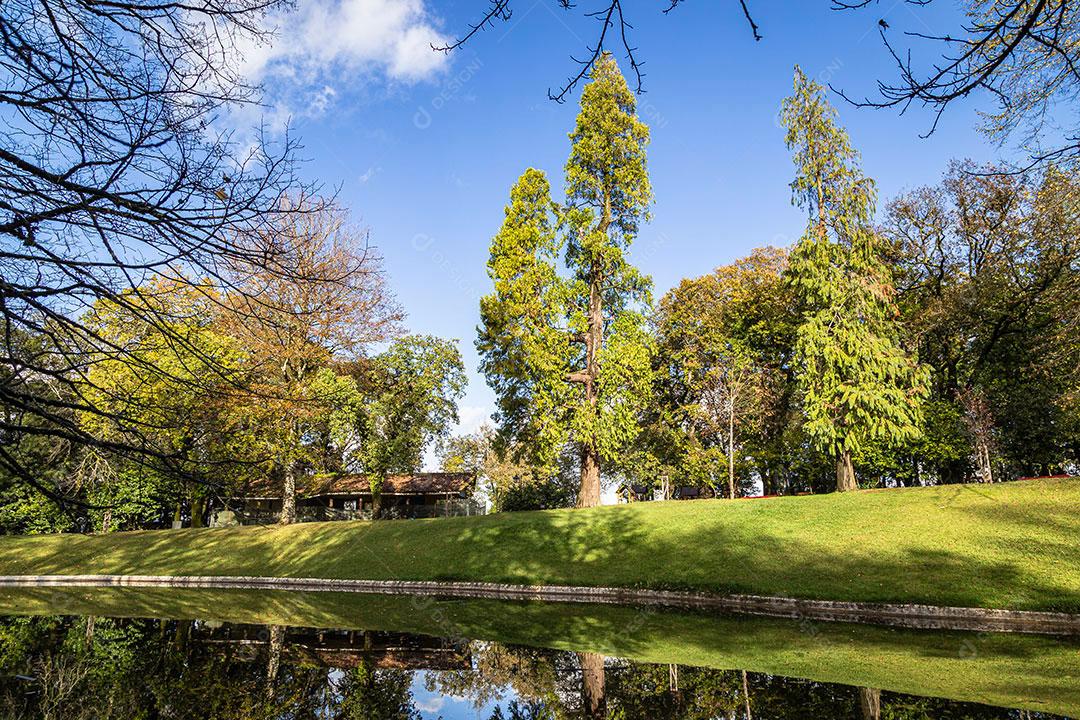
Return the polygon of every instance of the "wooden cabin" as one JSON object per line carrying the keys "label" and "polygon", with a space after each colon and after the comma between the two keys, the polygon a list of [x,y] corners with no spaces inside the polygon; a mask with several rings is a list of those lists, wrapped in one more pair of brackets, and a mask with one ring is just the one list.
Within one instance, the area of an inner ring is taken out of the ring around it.
{"label": "wooden cabin", "polygon": [[[381,518],[412,518],[483,514],[483,506],[473,499],[477,477],[472,473],[421,472],[388,476],[383,483],[380,495]],[[368,476],[363,474],[332,476],[312,476],[298,482],[297,497],[297,521],[315,521],[371,518],[374,502]],[[277,522],[282,506],[280,486],[264,483],[253,486],[227,503],[240,523],[249,524]]]}
{"label": "wooden cabin", "polygon": [[623,483],[616,489],[616,496],[621,500],[628,503],[632,502],[651,501],[655,498],[655,491],[653,487],[644,485],[629,483]]}
{"label": "wooden cabin", "polygon": [[717,497],[713,490],[707,487],[689,486],[679,486],[673,489],[672,498],[678,500],[687,500],[708,499]]}
{"label": "wooden cabin", "polygon": [[[367,662],[376,668],[418,671],[452,671],[469,670],[472,666],[470,644],[464,639],[444,639],[400,632],[322,629],[290,627],[285,629],[281,645],[281,656],[284,662],[338,669],[356,668]],[[197,623],[192,631],[192,640],[205,647],[219,649],[231,659],[245,661],[265,661],[265,655],[271,651],[270,628],[258,625]]]}

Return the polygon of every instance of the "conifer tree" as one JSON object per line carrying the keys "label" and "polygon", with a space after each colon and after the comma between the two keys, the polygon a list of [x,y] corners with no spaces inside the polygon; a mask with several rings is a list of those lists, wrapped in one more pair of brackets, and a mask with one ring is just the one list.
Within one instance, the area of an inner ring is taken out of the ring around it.
{"label": "conifer tree", "polygon": [[[500,433],[535,465],[552,469],[563,446],[572,441],[580,455],[581,475],[578,506],[599,504],[601,462],[614,459],[637,434],[637,409],[647,397],[651,347],[642,310],[650,300],[651,282],[627,262],[625,254],[647,213],[652,197],[646,166],[647,127],[635,115],[635,99],[611,55],[601,57],[583,94],[566,168],[566,206],[559,208],[550,198],[550,185],[541,171],[528,169],[514,186],[502,229],[492,242],[489,270],[496,291],[481,300],[482,324],[477,346],[483,358],[482,367],[498,397]],[[555,267],[561,252],[570,276],[561,276]]]}
{"label": "conifer tree", "polygon": [[783,103],[782,118],[797,171],[793,186],[793,202],[808,212],[809,223],[790,258],[789,277],[802,304],[803,318],[797,333],[795,359],[808,433],[818,447],[835,458],[838,491],[857,489],[852,456],[872,445],[897,445],[919,438],[922,400],[926,397],[928,374],[899,345],[894,283],[890,270],[882,258],[883,243],[873,228],[876,196],[874,182],[861,173],[858,155],[826,99],[823,88],[796,67],[794,95]]}
{"label": "conifer tree", "polygon": [[487,271],[494,283],[494,292],[480,299],[481,324],[476,345],[482,359],[481,368],[498,399],[499,440],[514,447],[518,459],[534,467],[553,469],[567,434],[562,409],[570,403],[569,389],[563,376],[570,362],[570,344],[565,330],[566,284],[555,270],[561,248],[557,233],[557,207],[550,197],[550,185],[542,171],[528,168],[513,186],[502,227],[492,241]]}

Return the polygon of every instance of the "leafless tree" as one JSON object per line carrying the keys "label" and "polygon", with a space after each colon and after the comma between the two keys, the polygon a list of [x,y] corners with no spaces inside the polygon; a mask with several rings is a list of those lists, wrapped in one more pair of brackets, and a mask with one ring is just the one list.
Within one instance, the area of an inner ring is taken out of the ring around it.
{"label": "leafless tree", "polygon": [[993,470],[994,434],[995,424],[992,411],[983,392],[977,388],[965,388],[957,392],[964,415],[964,422],[970,436],[972,445],[972,456],[977,482],[990,483],[994,481]]}
{"label": "leafless tree", "polygon": [[[854,100],[838,91],[857,106],[906,110],[914,104],[929,108],[934,119],[926,134],[933,133],[942,115],[953,103],[978,92],[986,92],[999,104],[996,112],[985,113],[984,132],[999,142],[1020,131],[1031,156],[1030,167],[1052,162],[1080,160],[1080,128],[1073,127],[1059,134],[1054,124],[1054,109],[1073,104],[1080,90],[1080,6],[1069,0],[966,0],[962,4],[967,21],[948,33],[904,32],[904,36],[914,41],[927,41],[938,47],[924,71],[917,68],[911,50],[902,51],[890,37],[889,24],[883,20],[878,23],[882,41],[895,63],[899,77],[895,82],[878,82],[879,97]],[[832,0],[837,10],[856,10],[878,5],[877,0]],[[935,0],[905,0],[909,5],[924,6],[933,4]],[[1064,134],[1058,141],[1047,138]]]}
{"label": "leafless tree", "polygon": [[301,213],[291,212],[299,203],[287,200],[278,222],[258,242],[275,249],[274,255],[289,259],[298,276],[291,280],[275,270],[246,272],[239,278],[221,325],[247,349],[252,368],[245,392],[233,393],[232,401],[246,408],[244,414],[254,419],[273,459],[274,475],[283,478],[281,522],[295,521],[297,479],[302,467],[301,438],[311,434],[311,425],[326,413],[325,400],[313,397],[309,384],[320,370],[327,368],[332,361],[356,360],[369,345],[390,339],[400,331],[401,312],[385,282],[381,257],[369,243],[367,232],[355,230],[342,210],[332,207]]}
{"label": "leafless tree", "polygon": [[171,333],[170,315],[183,310],[132,300],[130,290],[156,277],[229,288],[237,268],[252,267],[288,276],[297,272],[267,244],[247,242],[279,215],[284,192],[305,193],[295,174],[295,142],[287,133],[274,142],[258,129],[251,140],[221,129],[235,107],[258,102],[258,91],[238,74],[241,43],[268,41],[263,18],[288,0],[4,0],[0,5],[0,402],[0,471],[55,497],[58,489],[43,482],[38,464],[41,454],[69,446],[86,446],[148,458],[158,452],[138,440],[106,441],[82,430],[77,415],[103,412],[84,396],[87,365],[94,356],[126,357],[126,348],[95,333],[81,318],[94,303],[106,298],[162,332]]}
{"label": "leafless tree", "polygon": [[741,444],[739,436],[745,426],[751,426],[761,421],[762,409],[766,402],[766,387],[761,368],[753,363],[751,358],[737,352],[724,353],[722,364],[710,369],[705,378],[701,390],[700,405],[709,434],[719,438],[727,457],[727,498],[735,499],[735,458]]}
{"label": "leafless tree", "polygon": [[89,674],[91,669],[86,661],[63,655],[54,655],[50,654],[35,663],[34,670],[39,683],[40,693],[40,717],[44,720],[59,720],[89,718],[93,716],[94,710],[88,707],[79,708],[80,704],[76,701],[81,685]]}
{"label": "leafless tree", "polygon": [[[640,93],[644,88],[643,62],[638,60],[637,51],[631,40],[632,25],[625,11],[623,0],[605,0],[605,4],[594,10],[583,12],[584,16],[595,20],[600,24],[595,43],[587,46],[583,58],[572,58],[578,69],[556,90],[548,89],[549,99],[561,103],[588,74],[598,59],[613,46],[620,46],[635,78],[636,91]],[[449,52],[458,48],[468,42],[483,29],[493,26],[498,21],[506,22],[512,18],[511,0],[489,0],[489,7],[477,23],[470,25],[467,31],[454,41],[442,46],[432,46],[435,51]],[[747,0],[736,0],[756,42],[761,40],[760,28],[753,19]],[[662,0],[662,13],[667,14],[680,5],[685,0]],[[577,9],[577,5],[570,0],[554,0],[561,10],[570,12]]]}

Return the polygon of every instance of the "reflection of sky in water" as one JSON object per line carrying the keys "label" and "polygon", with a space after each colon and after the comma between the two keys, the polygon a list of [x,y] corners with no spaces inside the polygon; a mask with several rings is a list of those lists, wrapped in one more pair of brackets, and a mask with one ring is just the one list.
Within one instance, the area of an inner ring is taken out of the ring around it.
{"label": "reflection of sky in water", "polygon": [[516,697],[511,689],[505,688],[503,700],[486,703],[477,709],[471,700],[428,691],[425,687],[425,673],[414,673],[411,689],[414,700],[414,707],[420,711],[424,720],[473,720],[490,718],[496,706],[501,705],[505,711],[505,706]]}

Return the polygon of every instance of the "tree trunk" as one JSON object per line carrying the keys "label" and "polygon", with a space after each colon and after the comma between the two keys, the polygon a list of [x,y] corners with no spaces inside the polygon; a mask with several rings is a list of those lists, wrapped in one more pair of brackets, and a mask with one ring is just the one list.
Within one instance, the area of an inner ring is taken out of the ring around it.
{"label": "tree trunk", "polygon": [[977,482],[988,483],[993,482],[992,463],[992,447],[994,424],[994,416],[982,391],[970,386],[958,392],[958,397],[964,409],[964,420],[973,441],[973,449],[976,478]]}
{"label": "tree trunk", "polygon": [[752,720],[751,713],[751,709],[749,692],[747,672],[743,669],[741,673],[743,697],[744,698],[745,716],[745,720]]}
{"label": "tree trunk", "polygon": [[858,691],[860,710],[862,720],[880,720],[881,714],[881,691],[877,689],[859,687]]}
{"label": "tree trunk", "polygon": [[[598,395],[597,382],[599,374],[599,353],[603,340],[602,332],[603,328],[602,301],[600,286],[599,267],[593,266],[588,311],[588,326],[585,338],[586,343],[585,394],[590,411],[595,419],[598,411]],[[577,507],[592,507],[600,504],[600,459],[594,438],[590,438],[582,443],[581,452],[580,484]]]}
{"label": "tree trunk", "polygon": [[206,508],[206,499],[199,497],[193,497],[191,503],[191,511],[192,515],[191,528],[200,528],[204,527],[204,516]]}
{"label": "tree trunk", "polygon": [[583,444],[581,448],[581,471],[579,492],[577,502],[577,507],[593,507],[600,504],[600,469],[599,456],[595,448],[590,444]]}
{"label": "tree trunk", "polygon": [[993,477],[992,466],[989,447],[988,443],[980,439],[976,442],[975,447],[976,464],[977,468],[976,472],[978,481],[984,483],[993,483]]}
{"label": "tree trunk", "polygon": [[728,499],[735,499],[734,464],[734,421],[735,417],[734,408],[734,403],[730,403],[728,415],[728,481]]}
{"label": "tree trunk", "polygon": [[178,650],[184,650],[188,645],[190,638],[192,626],[194,621],[188,620],[183,621],[177,621],[173,642],[174,647]]}
{"label": "tree trunk", "polygon": [[850,452],[846,451],[837,456],[836,467],[837,491],[840,492],[852,491],[858,488],[852,463]]}
{"label": "tree trunk", "polygon": [[286,469],[283,486],[282,499],[282,507],[279,519],[280,524],[290,524],[296,521],[296,463],[290,462]]}
{"label": "tree trunk", "polygon": [[280,663],[284,643],[285,633],[285,627],[278,625],[271,625],[269,628],[269,639],[267,673],[267,697],[273,699],[275,692],[275,688],[277,677],[279,673]]}
{"label": "tree trunk", "polygon": [[596,653],[578,653],[583,675],[582,694],[585,717],[591,720],[598,720],[606,717],[605,677],[604,656]]}

